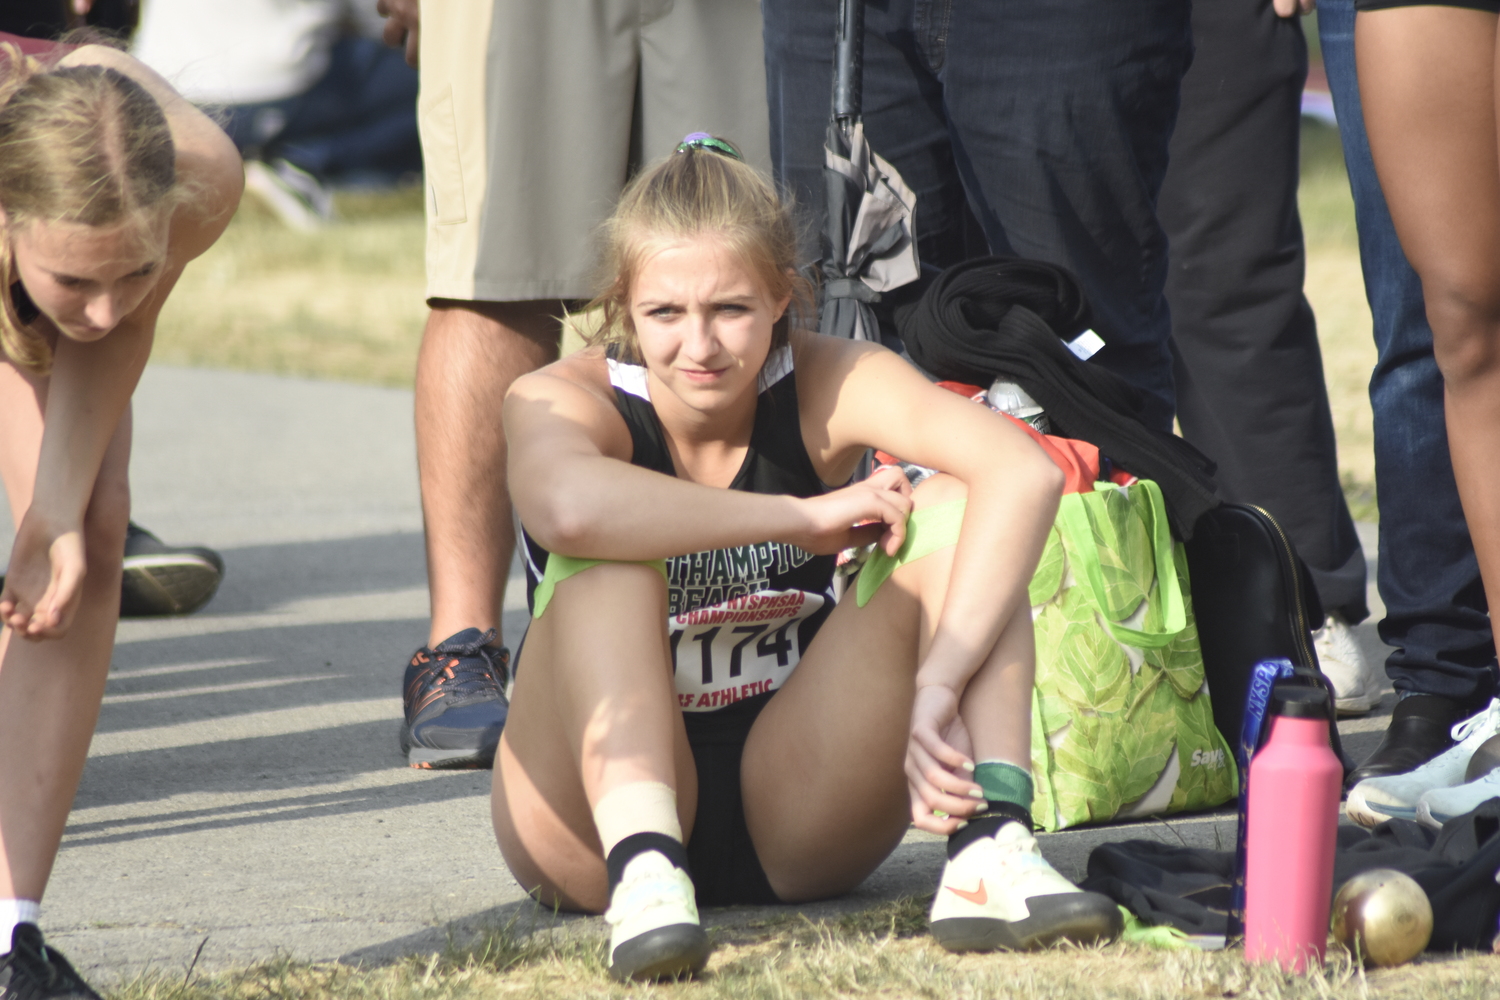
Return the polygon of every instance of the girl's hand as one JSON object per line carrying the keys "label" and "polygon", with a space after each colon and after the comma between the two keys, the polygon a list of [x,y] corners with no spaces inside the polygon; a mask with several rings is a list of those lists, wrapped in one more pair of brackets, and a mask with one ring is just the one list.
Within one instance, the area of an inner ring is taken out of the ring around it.
{"label": "girl's hand", "polygon": [[877,541],[888,554],[894,556],[905,539],[907,518],[912,509],[911,486],[904,473],[898,468],[886,467],[877,471],[865,480],[820,496],[800,500],[809,522],[801,533],[790,541],[815,554],[833,554],[852,546],[860,546]]}
{"label": "girl's hand", "polygon": [[908,779],[913,824],[920,829],[947,836],[959,829],[965,821],[981,812],[985,805],[980,786],[969,778],[973,771],[972,745],[962,719],[958,714],[959,697],[952,689],[942,685],[926,685],[918,688],[914,700],[905,769]]}
{"label": "girl's hand", "polygon": [[34,640],[64,637],[81,601],[86,564],[81,525],[50,525],[29,511],[16,534],[9,567],[0,596],[0,620],[23,638]]}

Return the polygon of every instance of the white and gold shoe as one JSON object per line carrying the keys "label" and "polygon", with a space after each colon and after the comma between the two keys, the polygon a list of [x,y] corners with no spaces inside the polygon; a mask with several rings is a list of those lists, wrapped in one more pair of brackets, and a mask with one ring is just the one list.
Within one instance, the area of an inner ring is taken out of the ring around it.
{"label": "white and gold shoe", "polygon": [[611,927],[609,971],[618,980],[649,980],[680,977],[702,970],[712,947],[700,925],[693,884],[688,875],[659,852],[647,850],[627,862],[620,883],[615,887],[605,919]]}
{"label": "white and gold shoe", "polygon": [[946,863],[930,917],[931,933],[949,951],[1031,950],[1046,947],[1062,939],[1082,943],[1112,940],[1123,931],[1123,919],[1117,904],[1106,896],[1081,890],[1053,869],[1041,854],[1035,838],[1018,822],[1007,822],[991,837],[979,838]]}

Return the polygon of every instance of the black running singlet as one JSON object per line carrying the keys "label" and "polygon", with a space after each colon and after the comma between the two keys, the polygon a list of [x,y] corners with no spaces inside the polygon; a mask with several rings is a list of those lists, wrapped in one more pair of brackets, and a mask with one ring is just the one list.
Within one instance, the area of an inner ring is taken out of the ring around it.
{"label": "black running singlet", "polygon": [[[679,704],[687,712],[711,712],[776,690],[785,681],[833,607],[834,555],[816,556],[792,544],[765,542],[666,558],[669,592],[669,631]],[[775,349],[761,371],[755,419],[747,453],[729,489],[766,494],[811,497],[826,492],[802,441],[791,348]],[[618,408],[632,435],[634,465],[669,475],[676,473],[657,415],[650,401],[646,368],[610,357],[607,362]],[[530,606],[549,554],[522,530]]]}

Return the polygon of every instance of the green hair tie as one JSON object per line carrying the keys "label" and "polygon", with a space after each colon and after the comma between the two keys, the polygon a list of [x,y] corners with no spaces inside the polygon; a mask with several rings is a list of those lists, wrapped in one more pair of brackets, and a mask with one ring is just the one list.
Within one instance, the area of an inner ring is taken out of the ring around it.
{"label": "green hair tie", "polygon": [[712,151],[743,162],[743,157],[737,148],[730,143],[705,132],[695,132],[686,136],[682,142],[675,149],[675,153],[683,153],[695,149],[700,149]]}

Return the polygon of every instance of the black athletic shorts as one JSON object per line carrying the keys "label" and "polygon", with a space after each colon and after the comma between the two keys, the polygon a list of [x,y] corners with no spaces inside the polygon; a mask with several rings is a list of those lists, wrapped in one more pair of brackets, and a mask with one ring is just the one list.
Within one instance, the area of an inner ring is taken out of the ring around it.
{"label": "black athletic shorts", "polygon": [[1445,0],[1441,3],[1425,2],[1409,0],[1355,0],[1356,11],[1370,11],[1400,7],[1423,6],[1446,6],[1477,10],[1494,14],[1500,14],[1500,0]]}
{"label": "black athletic shorts", "polygon": [[686,712],[684,719],[697,770],[698,797],[694,827],[686,851],[700,905],[779,904],[755,851],[745,820],[740,775],[742,751],[751,726],[773,694],[769,693],[748,698],[731,706],[708,713]]}

